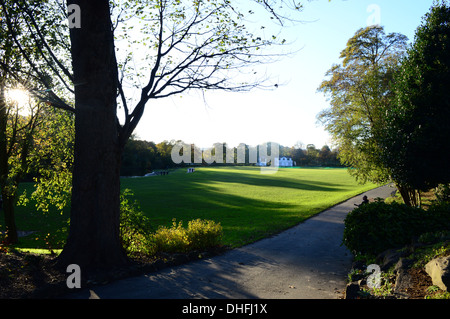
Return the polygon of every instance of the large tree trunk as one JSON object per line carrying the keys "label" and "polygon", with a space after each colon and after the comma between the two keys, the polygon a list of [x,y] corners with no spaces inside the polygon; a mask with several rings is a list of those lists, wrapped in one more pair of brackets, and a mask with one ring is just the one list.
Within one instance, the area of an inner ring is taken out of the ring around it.
{"label": "large tree trunk", "polygon": [[81,28],[74,28],[70,31],[75,89],[75,106],[76,110],[75,131],[75,145],[70,229],[67,243],[58,260],[60,265],[77,264],[83,269],[121,266],[128,261],[119,236],[120,204],[120,164],[121,148],[118,138],[118,124],[116,114],[117,68],[108,0],[83,0],[81,1],[68,1],[68,4],[74,3],[79,5],[81,10]]}

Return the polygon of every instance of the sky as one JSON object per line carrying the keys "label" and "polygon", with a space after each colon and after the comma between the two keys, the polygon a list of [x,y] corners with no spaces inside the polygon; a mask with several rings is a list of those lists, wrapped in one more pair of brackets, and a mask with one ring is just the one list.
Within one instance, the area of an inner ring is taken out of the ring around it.
{"label": "sky", "polygon": [[192,91],[187,94],[148,102],[144,115],[135,131],[137,138],[158,143],[165,140],[182,140],[202,148],[210,147],[217,142],[224,142],[231,146],[236,146],[240,144],[257,145],[270,141],[286,146],[314,144],[318,148],[327,145],[333,147],[332,140],[321,124],[317,122],[317,114],[329,107],[326,97],[317,90],[331,66],[336,63],[340,63],[339,56],[348,41],[358,29],[373,24],[379,24],[384,26],[386,33],[396,32],[404,34],[413,42],[416,28],[421,24],[422,18],[433,4],[433,0],[331,0],[305,1],[303,12],[297,16],[303,23],[286,26],[282,31],[282,35],[290,42],[288,50],[294,53],[277,62],[263,67],[266,73],[279,84],[278,88],[271,90],[255,90],[244,93],[234,93],[214,91],[202,94]]}

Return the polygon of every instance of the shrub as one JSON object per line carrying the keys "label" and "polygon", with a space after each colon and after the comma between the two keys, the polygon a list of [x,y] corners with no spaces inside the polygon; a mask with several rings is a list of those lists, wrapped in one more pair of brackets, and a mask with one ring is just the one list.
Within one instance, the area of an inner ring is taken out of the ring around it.
{"label": "shrub", "polygon": [[189,245],[189,241],[186,230],[182,227],[182,223],[181,221],[177,224],[175,219],[173,219],[172,227],[169,228],[161,225],[153,236],[153,243],[155,244],[157,252],[167,252],[171,253],[176,252],[186,252]]}
{"label": "shrub", "polygon": [[197,219],[189,222],[187,230],[187,235],[190,242],[190,248],[194,250],[202,250],[218,246],[221,242],[223,234],[222,227],[219,223],[215,223],[214,221]]}
{"label": "shrub", "polygon": [[155,251],[155,247],[151,240],[152,228],[149,219],[141,212],[137,201],[132,201],[133,192],[126,188],[121,194],[120,200],[121,200],[120,230],[120,234],[123,247],[129,255],[135,255],[139,254],[152,255]]}
{"label": "shrub", "polygon": [[445,202],[450,203],[450,184],[440,184],[436,189],[435,194],[437,199],[441,202]]}
{"label": "shrub", "polygon": [[213,221],[196,219],[189,222],[187,228],[184,229],[181,221],[177,224],[175,219],[172,220],[172,227],[161,226],[153,233],[149,219],[141,212],[138,203],[132,200],[133,192],[126,188],[121,194],[120,234],[123,247],[129,255],[153,255],[158,252],[179,253],[183,253],[192,250],[205,250],[220,245],[222,238],[222,228],[220,224]]}
{"label": "shrub", "polygon": [[173,219],[172,227],[168,228],[163,226],[160,227],[153,236],[153,242],[155,245],[158,252],[181,253],[193,250],[205,250],[220,245],[222,237],[222,228],[220,224],[213,221],[197,219],[189,222],[187,229],[184,228],[181,221],[177,224],[175,219]]}
{"label": "shrub", "polygon": [[450,205],[436,205],[431,207],[428,211],[396,203],[388,204],[381,202],[376,202],[361,206],[349,213],[345,220],[345,226],[343,242],[347,247],[356,254],[361,254],[373,256],[378,254],[387,249],[396,248],[409,244],[412,240],[417,238],[423,233],[445,230],[450,230]]}

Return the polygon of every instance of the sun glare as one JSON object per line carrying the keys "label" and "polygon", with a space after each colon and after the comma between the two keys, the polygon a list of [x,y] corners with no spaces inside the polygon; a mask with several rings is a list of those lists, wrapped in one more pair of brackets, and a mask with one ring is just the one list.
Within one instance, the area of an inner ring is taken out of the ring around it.
{"label": "sun glare", "polygon": [[12,89],[7,91],[7,96],[13,103],[17,103],[19,107],[23,107],[27,105],[27,102],[28,104],[30,100],[30,96],[29,94],[26,90],[20,89]]}

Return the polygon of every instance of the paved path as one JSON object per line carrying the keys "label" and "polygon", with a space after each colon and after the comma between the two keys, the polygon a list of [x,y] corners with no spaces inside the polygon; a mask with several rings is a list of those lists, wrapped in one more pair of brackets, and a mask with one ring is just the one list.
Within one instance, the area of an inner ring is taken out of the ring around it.
{"label": "paved path", "polygon": [[[348,212],[354,209],[354,204],[362,203],[362,194],[343,203],[333,207],[278,235],[206,260],[197,261],[146,275],[122,280],[75,294],[69,297],[78,298],[108,298],[157,299],[220,298],[303,299],[336,299],[342,296],[346,283],[347,274],[351,266],[352,258],[351,253],[341,244],[344,227],[344,219]],[[394,189],[388,186],[384,186],[365,193],[369,198],[388,197]]]}

